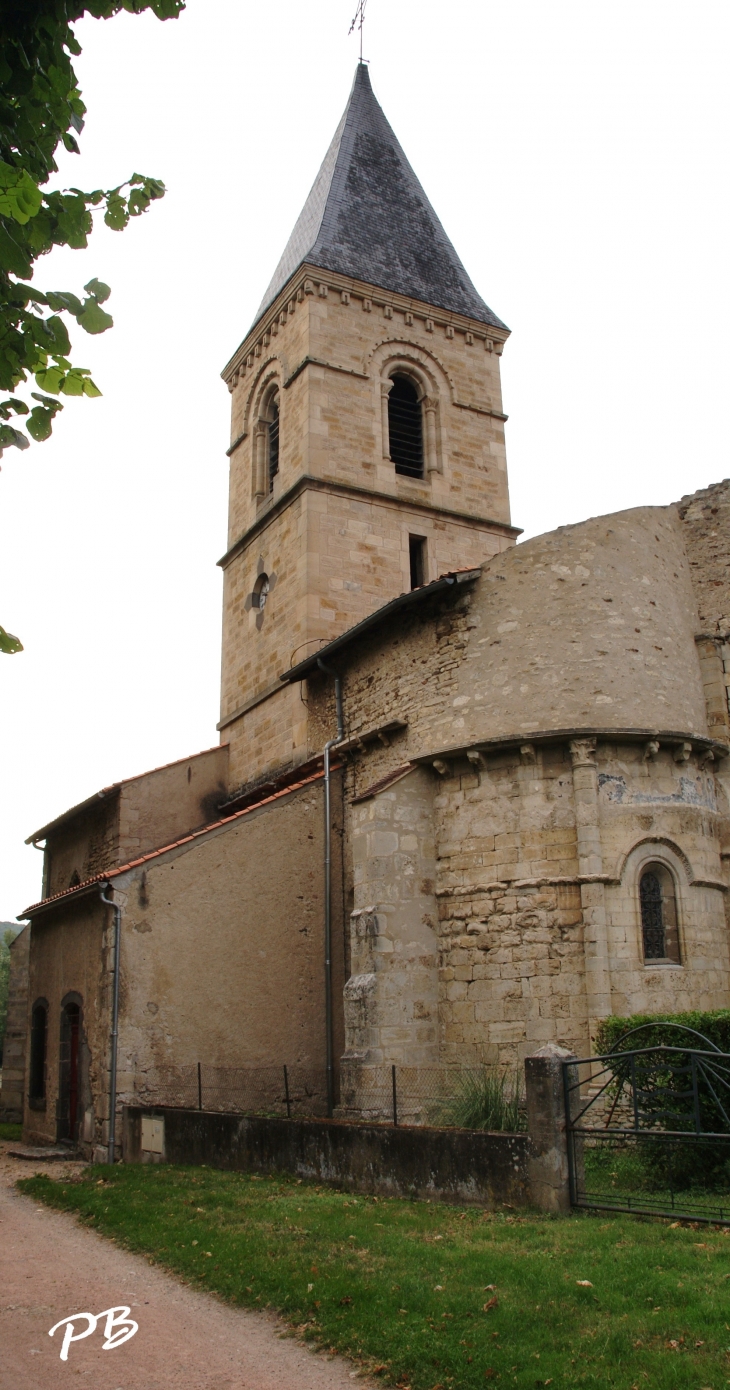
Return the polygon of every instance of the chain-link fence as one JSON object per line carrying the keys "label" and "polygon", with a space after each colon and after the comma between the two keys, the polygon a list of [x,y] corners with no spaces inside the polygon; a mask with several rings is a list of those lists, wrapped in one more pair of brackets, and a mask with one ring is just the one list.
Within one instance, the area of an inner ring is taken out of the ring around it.
{"label": "chain-link fence", "polygon": [[292,1118],[325,1116],[327,1112],[327,1090],[325,1069],[294,1064],[259,1067],[227,1067],[199,1063],[149,1073],[136,1079],[135,1094],[138,1102],[176,1108],[190,1108],[231,1113],[265,1114]]}
{"label": "chain-link fence", "polygon": [[[343,1061],[336,1094],[335,1117],[351,1121],[398,1125],[414,1125],[517,1132],[526,1129],[523,1073],[517,1069],[476,1066],[470,1068],[442,1067],[370,1066]],[[294,1118],[327,1116],[327,1089],[325,1069],[298,1064],[245,1068],[215,1066],[199,1063],[148,1074],[135,1080],[136,1103],[234,1113],[266,1115]]]}

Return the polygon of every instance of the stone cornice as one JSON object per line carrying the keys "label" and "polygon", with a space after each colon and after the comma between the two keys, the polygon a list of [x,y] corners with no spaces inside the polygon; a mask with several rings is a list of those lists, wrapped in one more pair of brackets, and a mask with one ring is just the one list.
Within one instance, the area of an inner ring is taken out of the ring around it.
{"label": "stone cornice", "polygon": [[521,529],[500,521],[438,506],[418,498],[406,497],[345,483],[335,479],[304,474],[294,483],[291,488],[263,510],[252,524],[216,563],[224,570],[268,524],[306,490],[323,491],[352,497],[358,501],[367,500],[419,511],[441,518],[446,517],[459,521],[473,528],[486,529],[497,534],[515,538],[521,534]]}
{"label": "stone cornice", "polygon": [[450,759],[467,759],[470,752],[498,754],[504,751],[528,749],[535,745],[594,741],[605,743],[653,743],[673,749],[682,749],[687,743],[701,753],[711,752],[720,760],[730,755],[730,746],[710,737],[692,733],[654,729],[641,729],[630,727],[613,729],[604,727],[598,728],[573,727],[506,735],[491,739],[474,738],[470,742],[411,756],[413,763],[433,765],[434,760],[445,762]]}
{"label": "stone cornice", "polygon": [[405,296],[388,292],[376,286],[306,263],[298,268],[261,319],[254,325],[220,374],[231,390],[248,357],[260,355],[264,340],[279,329],[280,315],[289,313],[288,305],[293,305],[293,313],[310,293],[325,297],[332,291],[349,297],[344,303],[357,298],[368,311],[382,310],[389,319],[396,313],[423,321],[429,332],[439,328],[452,338],[456,331],[470,337],[471,341],[499,354],[509,335],[509,331]]}

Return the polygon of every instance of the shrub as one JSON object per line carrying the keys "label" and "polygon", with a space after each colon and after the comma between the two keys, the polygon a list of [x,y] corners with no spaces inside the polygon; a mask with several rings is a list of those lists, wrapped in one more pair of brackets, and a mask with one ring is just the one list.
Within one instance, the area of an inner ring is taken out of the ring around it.
{"label": "shrub", "polygon": [[520,1072],[516,1069],[499,1071],[476,1067],[461,1074],[455,1092],[449,1100],[442,1102],[433,1118],[437,1124],[450,1125],[466,1129],[516,1132],[526,1129],[526,1117],[523,1107]]}
{"label": "shrub", "polygon": [[[730,1181],[730,1147],[727,1140],[691,1139],[695,1128],[695,1104],[689,1073],[689,1052],[713,1053],[713,1046],[730,1055],[730,1009],[710,1012],[695,1011],[679,1014],[652,1014],[608,1018],[600,1024],[595,1041],[599,1054],[619,1053],[648,1048],[665,1049],[638,1061],[637,1090],[644,1128],[685,1132],[688,1139],[669,1141],[642,1139],[638,1145],[649,1188],[727,1188]],[[730,1065],[723,1058],[709,1059],[697,1068],[698,1103],[704,1132],[727,1134],[730,1109]],[[610,1064],[617,1082],[630,1083],[629,1061]],[[693,1030],[690,1034],[682,1032],[676,1025]],[[629,1031],[641,1027],[641,1033]]]}
{"label": "shrub", "polygon": [[596,1050],[598,1054],[609,1054],[626,1032],[642,1025],[653,1025],[642,1032],[626,1040],[624,1048],[641,1048],[657,1046],[662,1044],[670,1046],[695,1046],[699,1051],[704,1050],[703,1045],[698,1039],[692,1044],[689,1039],[681,1037],[673,1027],[662,1027],[667,1023],[690,1028],[706,1038],[723,1052],[730,1054],[730,1010],[718,1010],[709,1012],[696,1011],[676,1014],[639,1014],[629,1017],[612,1016],[600,1022],[596,1037]]}

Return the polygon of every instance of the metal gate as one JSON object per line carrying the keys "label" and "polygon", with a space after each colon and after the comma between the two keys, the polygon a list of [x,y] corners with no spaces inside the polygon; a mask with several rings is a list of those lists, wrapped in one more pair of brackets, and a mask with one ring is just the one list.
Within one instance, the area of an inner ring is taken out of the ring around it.
{"label": "metal gate", "polygon": [[[609,1055],[563,1063],[563,1074],[571,1201],[577,1207],[643,1213],[691,1220],[730,1223],[730,1057],[693,1029],[665,1023],[640,1025],[623,1035]],[[637,1048],[638,1035],[659,1027],[677,1042]]]}

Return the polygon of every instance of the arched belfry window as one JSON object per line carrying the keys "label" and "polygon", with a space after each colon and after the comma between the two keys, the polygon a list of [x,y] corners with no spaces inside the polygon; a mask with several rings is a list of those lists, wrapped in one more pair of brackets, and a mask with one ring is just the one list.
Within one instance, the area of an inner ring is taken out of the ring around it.
{"label": "arched belfry window", "polygon": [[279,470],[279,396],[277,391],[272,397],[269,404],[268,437],[268,470],[269,492],[273,491],[275,477]]}
{"label": "arched belfry window", "polygon": [[664,864],[657,862],[645,866],[641,872],[639,890],[644,958],[646,962],[659,961],[680,963],[679,941],[674,880],[670,871]]}
{"label": "arched belfry window", "polygon": [[256,498],[261,499],[269,496],[274,491],[274,481],[279,471],[280,441],[280,397],[278,387],[273,385],[262,398],[254,428],[253,479],[253,493]]}
{"label": "arched belfry window", "polygon": [[424,451],[423,412],[420,396],[414,381],[406,375],[398,373],[391,378],[392,383],[388,395],[388,421],[390,457],[394,464],[396,473],[415,478],[424,478]]}

